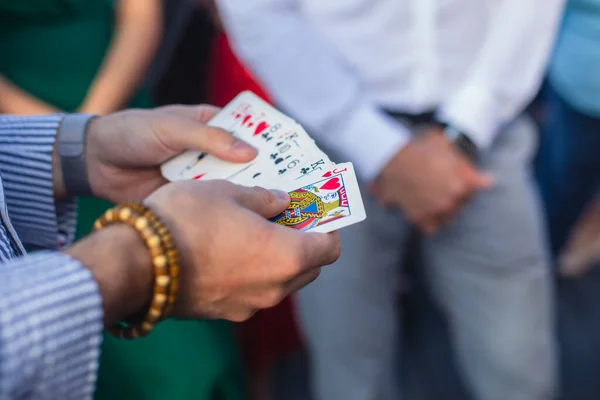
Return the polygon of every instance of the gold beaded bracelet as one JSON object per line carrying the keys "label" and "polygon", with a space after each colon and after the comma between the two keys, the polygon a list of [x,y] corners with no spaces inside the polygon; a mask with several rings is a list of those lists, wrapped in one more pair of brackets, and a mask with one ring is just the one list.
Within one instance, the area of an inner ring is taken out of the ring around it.
{"label": "gold beaded bracelet", "polygon": [[179,288],[180,262],[179,257],[179,253],[176,247],[169,231],[159,218],[146,206],[140,203],[126,203],[125,206],[130,207],[136,212],[142,216],[148,219],[150,225],[157,231],[167,258],[167,262],[169,273],[171,279],[169,288],[167,301],[166,305],[165,316],[169,316],[172,312]]}
{"label": "gold beaded bracelet", "polygon": [[141,320],[129,324],[121,323],[107,328],[108,332],[117,337],[131,339],[148,335],[155,325],[170,314],[176,299],[179,286],[179,255],[169,231],[157,216],[147,207],[139,203],[127,203],[108,210],[94,223],[94,230],[98,230],[110,225],[121,223],[127,224],[136,230],[150,253],[154,270],[153,296],[148,310]]}

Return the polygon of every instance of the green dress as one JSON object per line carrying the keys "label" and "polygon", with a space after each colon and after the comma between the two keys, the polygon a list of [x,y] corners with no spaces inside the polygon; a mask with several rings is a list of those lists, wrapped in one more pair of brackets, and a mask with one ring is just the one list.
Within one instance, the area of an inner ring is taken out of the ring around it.
{"label": "green dress", "polygon": [[[79,107],[100,66],[111,39],[113,28],[113,0],[0,0],[0,72],[16,85],[37,97],[65,111],[74,111]],[[170,399],[235,400],[243,398],[243,383],[239,359],[231,326],[223,321],[166,321],[148,337],[134,341],[121,341],[105,335],[103,344],[96,399]],[[78,237],[88,234],[94,220],[111,204],[94,198],[83,198],[79,203]],[[130,102],[130,107],[150,107],[151,103],[147,93],[141,91]]]}

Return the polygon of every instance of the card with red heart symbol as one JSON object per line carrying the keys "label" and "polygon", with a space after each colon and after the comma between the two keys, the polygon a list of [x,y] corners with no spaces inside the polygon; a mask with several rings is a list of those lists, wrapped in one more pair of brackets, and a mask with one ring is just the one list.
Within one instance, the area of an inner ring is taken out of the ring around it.
{"label": "card with red heart symbol", "polygon": [[258,151],[257,157],[249,163],[237,164],[223,161],[211,155],[195,151],[187,151],[163,164],[160,169],[164,177],[171,181],[194,179],[199,180],[225,179],[238,184],[287,190],[292,197],[292,206],[273,221],[297,229],[319,232],[329,232],[364,220],[366,216],[357,180],[351,163],[335,164],[322,152],[304,129],[292,119],[286,116],[250,92],[242,92],[207,124],[230,131],[233,135],[256,147]]}
{"label": "card with red heart symbol", "polygon": [[272,186],[274,182],[287,181],[301,175],[303,171],[318,163],[331,167],[331,161],[316,145],[309,135],[304,131],[300,125],[296,125],[275,138],[272,148],[260,152],[253,165],[230,178],[230,182],[250,186]]}
{"label": "card with red heart symbol", "polygon": [[315,153],[324,156],[330,164],[330,160],[320,151],[312,139],[301,126],[250,92],[243,92],[218,113],[208,124],[230,131],[235,136],[256,147],[259,155],[252,161],[244,164],[229,163],[218,159],[212,155],[190,150],[164,163],[161,168],[163,176],[170,181],[194,179],[198,180],[227,179],[244,185],[257,185],[294,174],[301,166],[318,158]]}
{"label": "card with red heart symbol", "polygon": [[352,170],[353,172],[353,167],[352,163],[348,163],[334,164],[330,162],[325,165],[318,163],[314,163],[312,167],[317,166],[319,167],[312,168],[308,174],[298,176],[292,179],[278,181],[273,184],[266,186],[273,189],[275,189],[282,187],[284,188],[298,186],[296,187],[302,186],[316,180],[320,179],[333,177],[335,175]]}
{"label": "card with red heart symbol", "polygon": [[343,163],[308,182],[306,177],[301,180],[295,181],[296,185],[284,189],[290,194],[291,200],[290,206],[283,212],[271,220],[275,223],[304,231],[328,233],[349,226],[362,221],[366,218],[366,214],[352,163]]}

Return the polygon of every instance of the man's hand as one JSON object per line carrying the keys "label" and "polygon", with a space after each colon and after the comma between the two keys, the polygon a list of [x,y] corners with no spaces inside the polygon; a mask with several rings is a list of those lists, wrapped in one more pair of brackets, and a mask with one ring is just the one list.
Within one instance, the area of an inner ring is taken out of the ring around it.
{"label": "man's hand", "polygon": [[[305,233],[275,224],[267,220],[284,210],[289,204],[290,198],[286,193],[240,186],[224,181],[195,182],[187,181],[164,185],[145,201],[163,220],[170,230],[181,255],[181,274],[179,294],[175,309],[175,316],[181,318],[222,318],[239,322],[250,317],[256,310],[275,306],[286,296],[316,279],[320,272],[320,267],[334,262],[340,255],[340,240],[338,234]],[[104,301],[105,323],[110,324],[136,313],[149,301],[152,278],[151,260],[142,242],[133,229],[119,225],[104,229],[77,243],[67,252],[91,269],[99,285]]]}
{"label": "man's hand", "polygon": [[87,140],[87,163],[89,180],[92,191],[95,196],[115,202],[142,199],[167,182],[160,173],[160,166],[163,162],[187,149],[198,150],[209,153],[221,159],[232,162],[248,162],[256,156],[256,150],[249,145],[238,140],[225,130],[205,125],[216,113],[219,109],[209,106],[168,106],[151,110],[130,110],[104,116],[92,121],[90,125]]}
{"label": "man's hand", "polygon": [[182,284],[175,315],[182,318],[197,317],[224,318],[235,321],[245,320],[251,316],[255,310],[275,306],[287,295],[298,290],[317,278],[321,266],[331,264],[338,258],[340,250],[339,235],[304,233],[272,223],[267,220],[283,211],[289,205],[290,197],[284,192],[275,192],[260,188],[248,188],[221,181],[200,183],[191,181],[168,185],[155,192],[146,201],[164,220],[171,230],[180,251],[183,267],[181,280]]}
{"label": "man's hand", "polygon": [[491,188],[492,182],[489,177],[476,170],[472,164],[455,150],[439,128],[429,128],[397,153],[384,169],[372,187],[374,195],[385,205],[399,208],[410,222],[427,234],[432,234],[451,221],[454,216],[476,191]]}
{"label": "man's hand", "polygon": [[559,259],[559,270],[562,276],[575,278],[582,276],[596,263],[600,262],[600,200],[595,200],[586,210],[579,219],[572,231],[567,244]]}

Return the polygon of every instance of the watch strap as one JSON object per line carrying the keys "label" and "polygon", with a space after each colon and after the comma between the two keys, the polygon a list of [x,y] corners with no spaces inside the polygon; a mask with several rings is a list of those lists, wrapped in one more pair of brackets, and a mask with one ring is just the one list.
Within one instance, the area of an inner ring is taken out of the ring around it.
{"label": "watch strap", "polygon": [[61,164],[63,177],[67,193],[71,196],[84,196],[92,194],[88,177],[86,161],[86,146],[87,128],[89,124],[96,116],[87,114],[69,114],[64,117],[58,129],[58,153]]}
{"label": "watch strap", "polygon": [[470,139],[468,135],[451,125],[446,123],[442,123],[444,134],[461,153],[467,157],[472,160],[476,157],[477,153],[477,147],[475,143]]}

